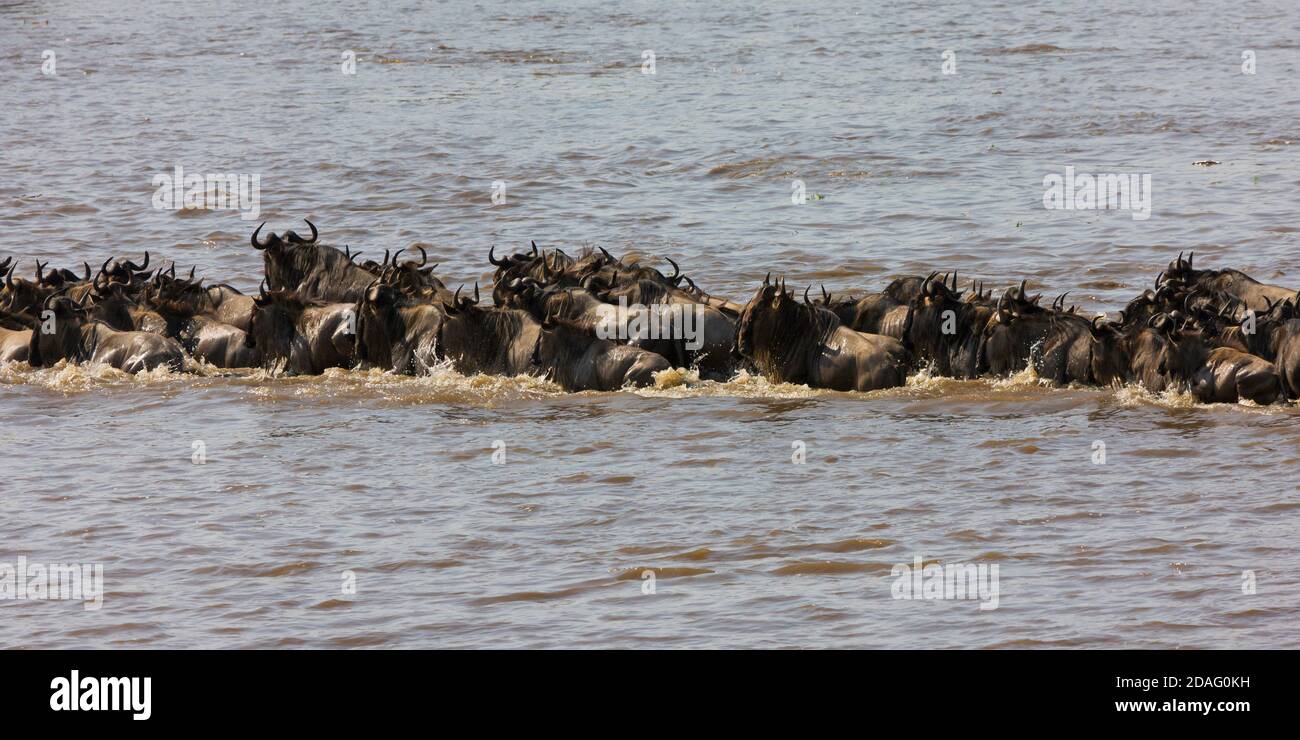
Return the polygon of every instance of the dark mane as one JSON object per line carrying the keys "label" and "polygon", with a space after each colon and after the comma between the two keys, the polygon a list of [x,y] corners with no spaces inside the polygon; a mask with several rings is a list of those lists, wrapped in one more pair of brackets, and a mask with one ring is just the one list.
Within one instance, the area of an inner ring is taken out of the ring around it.
{"label": "dark mane", "polygon": [[[765,375],[781,382],[801,383],[807,381],[810,366],[817,348],[827,343],[841,325],[841,319],[830,310],[798,301],[793,294],[781,288],[766,285],[761,288],[742,313],[738,336],[745,339],[752,360],[757,369]],[[772,305],[779,299],[780,306]]]}

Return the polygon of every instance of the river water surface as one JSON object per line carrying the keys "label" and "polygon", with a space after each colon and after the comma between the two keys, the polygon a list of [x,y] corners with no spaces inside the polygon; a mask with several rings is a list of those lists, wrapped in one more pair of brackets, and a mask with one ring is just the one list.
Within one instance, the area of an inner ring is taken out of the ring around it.
{"label": "river water surface", "polygon": [[[281,232],[311,217],[326,240],[368,253],[423,243],[448,285],[491,281],[486,250],[594,246],[678,261],[702,288],[744,301],[769,271],[837,292],[879,289],[894,275],[954,269],[1000,288],[1023,279],[1090,312],[1118,310],[1181,250],[1195,250],[1197,266],[1234,266],[1267,281],[1300,287],[1300,11],[1293,2],[1024,4],[1018,3],[389,3],[115,3],[0,1],[0,255],[70,266],[149,252],[245,290],[256,290],[262,265],[247,236],[262,218]],[[1300,414],[1294,407],[1208,406],[1134,389],[1050,389],[1030,375],[964,383],[917,374],[905,388],[865,395],[813,391],[742,375],[724,384],[673,371],[644,392],[566,394],[541,380],[335,371],[318,378],[281,378],[258,372],[128,375],[86,366],[45,370],[0,366],[0,561],[103,563],[106,594],[97,612],[74,601],[0,601],[0,647],[1300,647]],[[155,210],[153,177],[180,165],[190,172],[258,173],[261,213]],[[1045,210],[1043,178],[1065,169],[1150,174],[1152,212]],[[999,604],[893,599],[892,566],[914,560],[999,565]],[[809,200],[791,203],[797,179]]]}

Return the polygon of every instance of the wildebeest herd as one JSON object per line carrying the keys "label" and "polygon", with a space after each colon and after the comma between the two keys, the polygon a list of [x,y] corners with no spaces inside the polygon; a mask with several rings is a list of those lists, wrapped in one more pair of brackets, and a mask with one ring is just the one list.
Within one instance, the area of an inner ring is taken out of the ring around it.
{"label": "wildebeest herd", "polygon": [[[743,369],[777,381],[845,391],[867,391],[903,385],[909,373],[926,366],[933,374],[962,379],[1008,375],[1032,366],[1040,378],[1058,385],[1112,386],[1136,382],[1150,391],[1189,390],[1200,402],[1252,401],[1261,404],[1300,397],[1300,296],[1292,289],[1260,283],[1237,269],[1201,270],[1181,254],[1113,319],[1082,315],[1061,296],[1047,306],[1023,282],[996,294],[977,282],[961,290],[956,273],[897,277],[883,290],[854,298],[798,294],[769,276],[744,305],[704,292],[672,262],[672,275],[596,248],[577,255],[536,248],[498,258],[492,248],[487,257],[495,269],[491,304],[483,302],[479,288],[448,290],[420,247],[420,260],[386,252],[382,261],[359,260],[359,253],[322,244],[314,224],[309,235],[252,232],[251,245],[263,256],[265,277],[255,295],[178,272],[175,268],[110,258],[97,269],[53,269],[38,260],[33,278],[17,277],[15,259],[0,260],[0,360],[48,367],[60,362],[103,363],[131,373],[163,366],[182,371],[188,358],[222,368],[267,367],[294,374],[318,374],[331,367],[376,368],[414,376],[446,364],[463,374],[543,375],[567,390],[608,390],[653,384],[655,373],[675,367],[695,367],[702,378],[726,380]],[[680,307],[695,316],[694,337],[679,330],[644,331],[647,307]]]}

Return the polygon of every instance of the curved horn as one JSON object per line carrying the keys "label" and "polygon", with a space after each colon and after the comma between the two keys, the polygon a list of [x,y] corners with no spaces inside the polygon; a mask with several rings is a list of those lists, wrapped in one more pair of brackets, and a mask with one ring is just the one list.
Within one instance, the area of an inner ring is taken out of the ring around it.
{"label": "curved horn", "polygon": [[392,266],[398,266],[398,258],[403,251],[405,251],[405,248],[401,248],[394,253],[392,257]]}
{"label": "curved horn", "polygon": [[619,261],[611,255],[602,245],[599,249],[608,260],[614,262]]}
{"label": "curved horn", "polygon": [[809,295],[810,285],[805,287],[804,300],[805,304],[811,305],[811,300],[810,302]]}
{"label": "curved horn", "polygon": [[138,265],[127,259],[124,264],[127,269],[132,272],[140,272],[146,270],[150,261],[150,253],[146,250],[142,264]]}
{"label": "curved horn", "polygon": [[530,240],[531,247],[533,256],[534,255],[535,257],[538,253],[538,248],[535,241]]}
{"label": "curved horn", "polygon": [[474,304],[478,305],[480,301],[480,296],[479,285],[476,280],[474,291]]}
{"label": "curved horn", "polygon": [[664,258],[671,264],[673,265],[675,271],[673,276],[666,278],[671,282],[678,284],[680,283],[681,275],[680,269],[677,263],[670,258]]}
{"label": "curved horn", "polygon": [[422,258],[419,267],[424,267],[428,262],[426,250],[422,247],[415,247],[421,252]]}
{"label": "curved horn", "polygon": [[311,244],[316,242],[318,238],[318,230],[310,220],[304,218],[305,224],[306,222],[311,231],[311,238],[307,240],[302,240],[303,243]]}
{"label": "curved horn", "polygon": [[497,260],[494,256],[494,246],[492,246],[489,251],[488,259],[491,264],[498,267],[505,267],[509,265],[508,260]]}
{"label": "curved horn", "polygon": [[251,237],[251,243],[254,248],[260,250],[264,250],[269,245],[259,243],[258,236],[261,228],[264,227],[266,222],[264,221],[256,228]]}

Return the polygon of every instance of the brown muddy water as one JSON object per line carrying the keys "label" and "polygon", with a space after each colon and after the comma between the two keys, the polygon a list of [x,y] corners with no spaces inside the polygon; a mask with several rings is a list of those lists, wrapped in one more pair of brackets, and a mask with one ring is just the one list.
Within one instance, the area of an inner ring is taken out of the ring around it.
{"label": "brown muddy water", "polygon": [[[865,395],[814,391],[743,376],[719,385],[674,371],[643,392],[566,394],[541,380],[335,371],[318,378],[279,378],[260,372],[126,375],[89,366],[40,370],[0,367],[0,560],[103,564],[103,608],[86,611],[78,601],[0,600],[0,647],[1300,647],[1299,424],[1295,407],[1209,406],[1137,390],[1047,389],[1029,375],[964,383],[918,375],[905,388]],[[231,3],[1,2],[0,254],[70,265],[147,250],[253,291],[262,267],[238,212],[155,210],[153,175],[174,170],[260,174],[261,215],[279,231],[311,217],[327,240],[367,252],[424,243],[447,284],[489,280],[487,248],[602,246],[676,260],[708,291],[743,299],[770,270],[838,292],[880,288],[892,275],[953,268],[1001,287],[1020,279],[1091,311],[1117,310],[1182,249],[1196,249],[1198,265],[1238,267],[1263,280],[1299,287],[1300,10],[1293,4],[1091,3],[1065,11],[994,2],[900,6],[894,3],[399,3],[382,7],[293,1],[255,9]],[[1043,177],[1065,170],[1151,174],[1152,212],[1045,210]],[[998,608],[967,600],[895,600],[891,567],[915,559],[1000,566]],[[809,201],[791,204],[793,180],[804,181]],[[506,202],[493,203],[493,182],[506,183]],[[349,49],[357,74],[341,73]]]}

